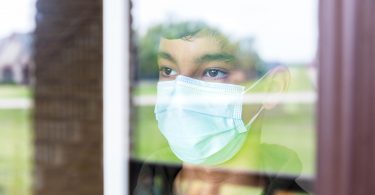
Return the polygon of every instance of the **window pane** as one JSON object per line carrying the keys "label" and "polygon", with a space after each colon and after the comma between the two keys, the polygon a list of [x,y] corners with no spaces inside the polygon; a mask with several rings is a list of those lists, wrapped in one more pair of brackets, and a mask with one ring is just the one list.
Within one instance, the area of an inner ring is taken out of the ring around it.
{"label": "window pane", "polygon": [[[156,1],[134,0],[132,9],[133,51],[133,68],[136,74],[133,87],[133,119],[131,137],[132,143],[131,152],[132,162],[137,164],[138,168],[134,175],[138,176],[135,182],[137,193],[141,187],[163,190],[167,185],[177,193],[194,193],[194,191],[207,190],[211,192],[242,193],[259,191],[310,193],[315,170],[315,133],[316,67],[314,62],[316,48],[317,26],[316,22],[317,8],[315,0],[299,1],[295,0],[275,1],[254,0],[248,1],[235,0],[229,1],[176,1],[160,0]],[[170,175],[157,169],[161,167],[165,170],[173,170]],[[219,181],[217,186],[212,187],[215,179]]]}

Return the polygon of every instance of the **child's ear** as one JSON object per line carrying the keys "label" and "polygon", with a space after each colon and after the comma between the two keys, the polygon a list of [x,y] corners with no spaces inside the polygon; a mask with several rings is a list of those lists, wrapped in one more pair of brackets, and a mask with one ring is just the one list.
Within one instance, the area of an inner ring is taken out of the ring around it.
{"label": "child's ear", "polygon": [[270,70],[267,80],[267,86],[265,87],[266,91],[265,91],[267,95],[265,101],[263,105],[265,109],[271,109],[275,107],[280,101],[280,96],[287,91],[290,81],[291,78],[290,73],[287,67],[283,66],[278,66]]}

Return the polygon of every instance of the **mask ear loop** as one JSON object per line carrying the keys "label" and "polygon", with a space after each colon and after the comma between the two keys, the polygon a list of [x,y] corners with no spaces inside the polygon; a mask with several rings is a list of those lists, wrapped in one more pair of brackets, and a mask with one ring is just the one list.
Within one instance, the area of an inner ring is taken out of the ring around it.
{"label": "mask ear loop", "polygon": [[265,78],[270,74],[270,71],[266,73],[259,79],[249,87],[243,91],[243,94],[245,94],[250,91],[257,85]]}
{"label": "mask ear loop", "polygon": [[247,124],[245,125],[246,129],[249,129],[254,121],[255,121],[262,112],[264,110],[264,106],[262,104],[261,108],[259,108],[257,112]]}
{"label": "mask ear loop", "polygon": [[[246,129],[249,129],[251,125],[258,117],[264,109],[263,103],[261,107],[260,107],[256,113],[246,125],[245,124]],[[251,90],[257,85],[266,77],[269,75],[269,72],[268,72],[265,74],[259,79],[249,87],[243,91],[243,94],[245,94]]]}

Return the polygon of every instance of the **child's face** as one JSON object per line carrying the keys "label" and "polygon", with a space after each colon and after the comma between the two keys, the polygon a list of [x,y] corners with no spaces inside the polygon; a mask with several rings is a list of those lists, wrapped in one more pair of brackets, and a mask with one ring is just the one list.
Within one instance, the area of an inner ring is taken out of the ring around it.
{"label": "child's face", "polygon": [[160,81],[174,80],[177,75],[181,75],[205,81],[213,82],[232,83],[234,84],[246,81],[245,74],[238,69],[235,63],[234,55],[225,46],[225,45],[215,38],[207,36],[201,37],[192,37],[188,39],[161,39],[160,43],[158,57],[159,75]]}

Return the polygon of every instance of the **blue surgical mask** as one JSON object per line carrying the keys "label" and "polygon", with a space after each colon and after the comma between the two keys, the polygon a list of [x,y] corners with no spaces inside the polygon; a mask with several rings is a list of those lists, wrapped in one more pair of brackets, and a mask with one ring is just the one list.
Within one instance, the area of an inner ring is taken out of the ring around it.
{"label": "blue surgical mask", "polygon": [[185,162],[193,164],[214,165],[220,164],[230,159],[237,153],[244,143],[247,136],[248,130],[263,109],[262,106],[249,122],[244,123],[242,119],[243,94],[251,88],[245,90],[245,86],[230,84],[207,82],[179,75],[174,81],[159,81],[157,88],[157,102],[155,108],[155,114],[160,131],[167,140],[171,149],[178,158]]}

